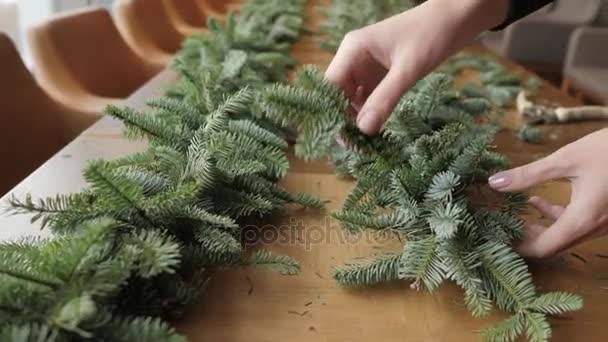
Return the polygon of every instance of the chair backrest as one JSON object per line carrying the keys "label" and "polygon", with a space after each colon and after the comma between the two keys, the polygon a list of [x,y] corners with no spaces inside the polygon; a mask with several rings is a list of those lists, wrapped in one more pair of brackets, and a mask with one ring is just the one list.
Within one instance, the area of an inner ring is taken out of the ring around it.
{"label": "chair backrest", "polygon": [[9,190],[70,141],[83,130],[95,121],[97,117],[87,114],[74,112],[52,100],[38,85],[22,61],[17,50],[9,37],[4,34],[0,33],[0,76],[0,104],[0,164],[0,195]]}
{"label": "chair backrest", "polygon": [[79,91],[106,98],[125,98],[149,79],[158,71],[136,55],[121,37],[108,11],[102,8],[94,8],[72,12],[52,18],[30,29],[28,37],[34,60],[37,67],[36,71],[43,86],[47,91],[54,93],[74,92],[76,87],[81,87]]}
{"label": "chair backrest", "polygon": [[205,16],[201,10],[193,0],[165,0],[165,3],[168,8],[168,10],[173,12],[182,19],[186,23],[198,28],[202,28],[205,24],[206,19]]}
{"label": "chair backrest", "polygon": [[225,1],[203,0],[193,0],[195,3],[204,14],[208,16],[212,16],[219,17],[224,15],[228,11],[228,7]]}
{"label": "chair backrest", "polygon": [[563,22],[584,25],[593,22],[599,14],[603,0],[558,0],[550,14],[551,19]]}
{"label": "chair backrest", "polygon": [[4,2],[0,1],[0,18],[2,18],[0,21],[0,32],[5,32],[10,37],[16,41],[19,34],[18,30],[19,26],[18,13],[18,7],[16,2]]}
{"label": "chair backrest", "polygon": [[608,26],[608,0],[603,0],[598,15],[594,24],[598,26]]}
{"label": "chair backrest", "polygon": [[608,69],[608,27],[579,27],[572,35],[570,39],[566,61],[564,68],[566,71],[571,68],[575,67],[604,69]]}
{"label": "chair backrest", "polygon": [[[119,0],[115,3],[115,7],[117,18],[117,22],[121,27],[121,31],[130,32],[131,39],[137,36],[144,36],[157,48],[168,53],[174,53],[181,47],[181,43],[185,37],[175,28],[170,19],[164,0]],[[131,42],[132,45],[137,45],[137,42]]]}

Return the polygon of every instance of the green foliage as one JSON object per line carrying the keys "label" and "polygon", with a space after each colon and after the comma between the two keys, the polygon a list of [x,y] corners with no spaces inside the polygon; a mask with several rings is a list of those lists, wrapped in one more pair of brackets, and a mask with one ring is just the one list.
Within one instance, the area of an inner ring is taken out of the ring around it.
{"label": "green foliage", "polygon": [[[567,293],[538,294],[524,261],[509,246],[523,237],[523,223],[518,216],[526,208],[526,195],[492,193],[490,200],[478,190],[484,186],[488,175],[509,166],[507,159],[490,148],[497,128],[484,122],[494,122],[499,110],[510,105],[521,90],[538,88],[538,79],[532,78],[525,82],[493,57],[461,53],[450,58],[433,73],[413,87],[402,99],[381,132],[381,138],[363,138],[346,118],[344,98],[334,98],[332,89],[324,92],[331,94],[332,101],[327,101],[312,90],[330,86],[317,77],[317,85],[295,81],[294,87],[273,89],[274,94],[266,95],[271,119],[284,125],[294,125],[299,133],[296,147],[304,158],[329,157],[339,173],[353,177],[356,183],[340,211],[332,215],[350,232],[361,232],[367,229],[395,232],[406,242],[401,257],[392,253],[339,269],[333,274],[337,282],[347,286],[369,285],[401,278],[412,282],[412,288],[433,290],[445,280],[451,280],[464,289],[465,303],[474,316],[486,315],[494,305],[514,315],[495,327],[481,332],[488,341],[514,341],[525,332],[530,341],[547,341],[552,332],[545,316],[579,310],[583,306],[580,297]],[[379,21],[391,14],[417,5],[410,1],[348,1],[334,0],[332,6],[324,11],[328,20],[321,27],[325,35],[322,47],[334,52],[348,32]],[[466,70],[477,70],[477,80],[456,88],[452,80]],[[541,139],[539,130],[525,126],[518,131],[521,140],[536,143]],[[276,100],[282,94],[290,94],[289,102]],[[347,149],[334,141],[337,136],[346,143]],[[309,68],[300,72],[307,75],[316,74]],[[308,118],[310,124],[300,124]]]}
{"label": "green foliage", "polygon": [[418,0],[381,0],[377,1],[359,0],[333,0],[331,6],[318,9],[327,18],[322,24],[320,30],[324,34],[323,38],[319,40],[319,44],[322,49],[332,51],[336,51],[343,37],[349,32],[362,27],[376,23],[389,15],[396,14],[411,8],[424,1]]}
{"label": "green foliage", "polygon": [[431,291],[438,287],[444,279],[445,273],[443,269],[441,257],[437,251],[438,244],[437,239],[431,237],[422,239],[410,241],[405,245],[403,253],[400,260],[398,274],[400,279],[413,281],[411,287],[418,290],[423,285],[425,289]]}
{"label": "green foliage", "polygon": [[49,241],[28,240],[0,245],[0,341],[70,341],[86,339],[112,341],[184,341],[166,322],[182,315],[185,307],[192,303],[215,270],[233,267],[256,266],[289,275],[298,274],[299,266],[292,258],[263,251],[248,254],[240,242],[243,230],[250,218],[280,210],[291,203],[307,207],[322,208],[321,200],[305,194],[291,195],[276,183],[288,172],[287,144],[284,129],[271,124],[263,115],[264,110],[259,101],[262,91],[272,83],[286,81],[288,72],[295,62],[286,52],[303,31],[303,0],[249,1],[244,4],[239,15],[229,15],[223,24],[210,17],[208,34],[189,37],[172,65],[181,75],[180,81],[162,97],[149,101],[147,111],[109,106],[106,113],[124,123],[127,138],[148,140],[150,146],[145,151],[113,161],[91,161],[83,172],[87,187],[82,192],[35,200],[30,196],[9,199],[14,214],[32,214],[32,220],[51,230],[56,237]]}
{"label": "green foliage", "polygon": [[533,144],[537,144],[541,142],[542,138],[542,134],[541,130],[537,127],[532,126],[524,124],[517,131],[518,136],[522,141],[527,142]]}
{"label": "green foliage", "polygon": [[[290,194],[276,183],[289,171],[285,138],[297,131],[296,154],[308,160],[328,156],[342,174],[355,178],[356,184],[340,211],[332,214],[347,229],[356,233],[369,229],[396,235],[404,242],[403,251],[386,253],[333,270],[336,281],[345,286],[366,286],[391,281],[407,280],[413,289],[435,290],[445,281],[453,281],[464,290],[465,304],[475,317],[486,315],[495,306],[514,315],[481,333],[488,341],[512,341],[525,333],[531,341],[546,341],[552,335],[546,316],[557,315],[580,309],[583,301],[576,295],[560,292],[542,294],[537,291],[524,261],[512,251],[511,244],[523,236],[523,223],[519,217],[527,200],[522,194],[491,194],[493,198],[474,198],[490,174],[509,165],[505,157],[493,151],[492,141],[498,128],[488,123],[495,109],[509,104],[524,84],[493,59],[458,55],[412,88],[401,101],[378,137],[363,136],[345,113],[349,103],[339,88],[324,81],[321,71],[309,65],[300,70],[293,85],[287,85],[288,72],[296,63],[287,50],[303,32],[303,0],[248,0],[238,14],[230,14],[222,22],[210,17],[208,21],[209,34],[189,36],[171,66],[182,76],[165,96],[149,101],[148,111],[109,106],[106,113],[124,122],[127,137],[149,141],[148,150],[113,161],[92,161],[83,172],[88,185],[82,192],[35,200],[30,196],[9,200],[15,214],[27,213],[56,235],[52,240],[29,240],[0,244],[0,341],[69,341],[86,339],[112,341],[184,341],[166,322],[182,315],[217,269],[254,265],[289,275],[298,273],[299,265],[291,258],[261,250],[249,255],[240,244],[244,226],[250,217],[263,216],[292,204],[321,209],[323,202],[307,194]],[[347,32],[416,5],[419,1],[395,0],[336,0],[326,12],[324,47],[334,51]],[[466,68],[479,70],[479,82],[456,91],[453,78]]]}
{"label": "green foliage", "polygon": [[[309,66],[302,69],[292,86],[281,85],[268,88],[262,95],[269,119],[281,125],[295,127],[299,133],[295,147],[301,157],[309,159],[335,155],[341,148],[343,159],[333,160],[357,182],[340,210],[332,215],[349,231],[357,233],[368,229],[396,234],[405,242],[402,254],[389,253],[336,269],[333,275],[337,282],[346,286],[364,286],[401,279],[410,282],[412,288],[432,291],[449,279],[464,289],[465,303],[474,316],[485,316],[494,306],[514,314],[512,318],[482,333],[490,341],[511,341],[525,332],[531,341],[547,341],[551,331],[546,317],[580,309],[582,303],[580,297],[567,293],[539,294],[523,259],[512,250],[511,244],[523,237],[524,227],[519,215],[525,206],[526,198],[520,194],[498,194],[485,189],[488,176],[509,165],[505,158],[493,150],[492,141],[497,130],[495,126],[484,123],[485,111],[492,110],[484,97],[471,97],[470,93],[454,91],[453,78],[445,74],[435,73],[422,80],[405,95],[378,137],[364,137],[353,127],[346,114],[346,100],[336,87],[324,81],[319,71]],[[347,143],[345,148],[335,141],[338,136]]]}
{"label": "green foliage", "polygon": [[539,80],[536,76],[530,77],[525,81],[512,70],[508,68],[494,57],[490,55],[464,53],[460,53],[450,58],[439,67],[439,71],[455,76],[460,74],[465,70],[473,70],[478,73],[477,82],[470,82],[463,85],[461,91],[469,96],[485,98],[494,106],[498,108],[506,108],[512,104],[519,92],[525,90],[534,91],[538,88]]}
{"label": "green foliage", "polygon": [[368,260],[361,262],[340,267],[333,270],[333,276],[340,285],[347,286],[368,286],[389,281],[394,281],[399,279],[399,265],[401,262],[401,254],[389,254],[387,253],[373,260]]}
{"label": "green foliage", "polygon": [[294,275],[299,273],[300,269],[298,263],[292,259],[286,256],[276,256],[266,251],[260,251],[249,258],[247,261],[248,264],[269,269],[280,273],[286,275]]}

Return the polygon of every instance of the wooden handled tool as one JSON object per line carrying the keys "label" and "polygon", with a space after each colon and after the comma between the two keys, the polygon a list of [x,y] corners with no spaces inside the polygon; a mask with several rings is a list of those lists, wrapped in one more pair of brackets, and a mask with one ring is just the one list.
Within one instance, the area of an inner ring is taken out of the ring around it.
{"label": "wooden handled tool", "polygon": [[535,104],[528,99],[528,95],[526,91],[522,91],[517,95],[516,103],[518,112],[522,114],[524,118],[527,122],[532,124],[555,123],[563,123],[567,122],[589,120],[608,119],[608,107],[602,106],[589,106],[567,107],[556,106],[541,104]]}

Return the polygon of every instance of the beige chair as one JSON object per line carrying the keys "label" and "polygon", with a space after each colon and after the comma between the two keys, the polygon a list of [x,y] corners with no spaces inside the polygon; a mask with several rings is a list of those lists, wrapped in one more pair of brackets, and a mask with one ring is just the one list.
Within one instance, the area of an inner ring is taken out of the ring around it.
{"label": "beige chair", "polygon": [[175,28],[183,35],[198,34],[208,31],[204,28],[206,22],[206,18],[195,3],[191,0],[164,0],[168,15]]}
{"label": "beige chair", "polygon": [[573,34],[570,41],[565,65],[563,73],[564,74],[563,89],[568,92],[573,91],[578,92],[585,97],[604,105],[608,105],[608,27],[583,27],[576,30]]}
{"label": "beige chair", "polygon": [[[501,31],[491,31],[485,32],[481,35],[480,40],[482,44],[491,50],[499,54],[504,54],[505,37],[506,31],[510,29],[508,28]],[[517,22],[510,25],[511,26],[518,25],[521,21],[530,19],[537,16],[541,17],[545,17],[556,8],[556,2],[553,2]]]}
{"label": "beige chair", "polygon": [[166,7],[163,0],[116,0],[114,7],[114,11],[117,27],[131,48],[135,50],[140,57],[144,58],[155,65],[166,66],[170,61],[175,53],[181,46],[182,41],[185,39],[186,35],[178,31],[171,21]]}
{"label": "beige chair", "polygon": [[80,112],[101,113],[106,105],[112,103],[116,104],[120,103],[149,79],[160,71],[160,67],[148,63],[136,55],[122,39],[107,10],[100,8],[72,12],[52,18],[30,29],[28,33],[28,40],[35,67],[35,73],[42,87],[55,99]]}
{"label": "beige chair", "polygon": [[602,4],[597,17],[594,23],[594,26],[608,26],[608,0],[602,0]]}
{"label": "beige chair", "polygon": [[99,116],[75,111],[51,99],[38,85],[23,63],[16,48],[8,37],[0,32],[0,76],[0,104],[0,130],[0,157],[2,161],[0,169],[0,196],[6,193],[68,143],[82,131],[97,120]]}
{"label": "beige chair", "polygon": [[553,66],[561,68],[565,60],[568,43],[572,32],[578,27],[593,23],[598,15],[602,5],[602,0],[558,0],[556,4],[550,9],[523,19],[511,25],[502,33],[490,34],[482,41],[490,48],[513,60],[526,64]]}
{"label": "beige chair", "polygon": [[223,17],[229,11],[237,11],[240,7],[240,1],[228,0],[194,0],[198,6],[201,10],[203,14],[210,16],[219,17]]}

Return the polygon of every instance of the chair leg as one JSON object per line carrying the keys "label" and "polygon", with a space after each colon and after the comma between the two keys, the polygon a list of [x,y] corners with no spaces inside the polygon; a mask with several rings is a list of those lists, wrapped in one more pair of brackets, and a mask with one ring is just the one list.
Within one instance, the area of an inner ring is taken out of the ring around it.
{"label": "chair leg", "polygon": [[563,93],[569,94],[571,89],[571,84],[572,84],[570,80],[566,78],[565,77],[562,81],[561,85],[561,89]]}
{"label": "chair leg", "polygon": [[572,81],[566,78],[564,78],[561,84],[561,90],[568,95],[569,95],[580,101],[584,101],[584,96],[582,92],[580,91],[574,86]]}

